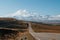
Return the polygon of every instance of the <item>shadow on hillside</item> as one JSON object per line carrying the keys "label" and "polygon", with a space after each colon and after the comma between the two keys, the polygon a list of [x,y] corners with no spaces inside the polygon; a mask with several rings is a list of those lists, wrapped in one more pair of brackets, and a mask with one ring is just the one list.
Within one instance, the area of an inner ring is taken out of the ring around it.
{"label": "shadow on hillside", "polygon": [[1,29],[0,30],[0,40],[14,40],[18,35],[17,36],[18,31],[9,30]]}

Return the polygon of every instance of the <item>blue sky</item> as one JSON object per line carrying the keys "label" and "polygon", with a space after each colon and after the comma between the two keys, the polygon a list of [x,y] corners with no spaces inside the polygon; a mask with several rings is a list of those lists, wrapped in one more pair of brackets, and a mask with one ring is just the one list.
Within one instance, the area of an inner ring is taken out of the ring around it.
{"label": "blue sky", "polygon": [[0,16],[3,16],[8,14],[12,14],[19,10],[28,10],[30,12],[36,12],[36,14],[40,15],[38,14],[43,15],[60,15],[60,0],[0,0]]}

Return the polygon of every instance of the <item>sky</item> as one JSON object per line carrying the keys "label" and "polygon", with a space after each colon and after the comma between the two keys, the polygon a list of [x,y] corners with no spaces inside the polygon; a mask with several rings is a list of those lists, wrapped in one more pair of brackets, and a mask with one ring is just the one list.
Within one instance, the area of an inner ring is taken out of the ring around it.
{"label": "sky", "polygon": [[[59,18],[58,19],[60,18],[60,0],[0,0],[0,16],[11,16],[12,15],[12,16],[16,16],[16,15],[19,16],[20,15],[21,16],[21,15],[25,17],[28,17],[28,16],[34,16],[35,17],[37,15],[39,19],[40,16],[39,15],[50,15],[53,16],[54,20],[56,15],[56,16],[57,19],[57,15]],[[35,15],[35,16],[34,15]],[[44,17],[43,18],[44,18]]]}

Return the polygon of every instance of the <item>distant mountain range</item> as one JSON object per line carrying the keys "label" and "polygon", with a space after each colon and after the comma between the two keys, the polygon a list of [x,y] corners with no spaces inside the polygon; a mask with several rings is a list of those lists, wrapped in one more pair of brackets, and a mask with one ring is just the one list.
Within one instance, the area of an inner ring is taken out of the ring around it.
{"label": "distant mountain range", "polygon": [[13,18],[8,18],[10,17],[4,18],[0,18],[0,20],[8,20],[6,21],[10,20],[11,21],[20,20],[28,22],[32,22],[39,23],[50,24],[60,25],[60,20],[34,20],[32,16],[30,17],[26,17],[28,18],[22,17],[20,19],[20,15],[19,17],[17,16],[18,17],[14,16]]}
{"label": "distant mountain range", "polygon": [[[31,16],[27,17],[16,16],[12,17],[15,18],[19,20],[29,21],[34,22],[38,22],[39,23],[40,22],[48,24],[58,24],[59,25],[60,24],[60,20],[53,20],[41,19],[42,18],[39,19],[35,17]],[[41,16],[40,15],[40,17],[41,17]]]}

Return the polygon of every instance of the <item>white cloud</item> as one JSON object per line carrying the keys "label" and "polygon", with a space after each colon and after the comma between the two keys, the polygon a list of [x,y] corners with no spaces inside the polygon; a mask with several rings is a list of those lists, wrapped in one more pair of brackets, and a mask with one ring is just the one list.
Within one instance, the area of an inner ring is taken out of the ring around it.
{"label": "white cloud", "polygon": [[48,16],[40,15],[40,14],[35,12],[33,13],[26,10],[19,10],[14,13],[9,14],[4,16],[0,16],[1,17],[15,17],[13,16],[18,17],[21,19],[25,18],[23,19],[29,19],[29,18],[33,20],[38,20],[36,21],[41,20],[60,20],[60,15],[50,16],[50,14],[48,18]]}
{"label": "white cloud", "polygon": [[12,14],[12,16],[19,16],[28,17],[32,15],[26,10],[18,10],[17,12]]}
{"label": "white cloud", "polygon": [[60,20],[60,15],[54,15],[56,16],[52,16],[48,19],[51,20]]}

